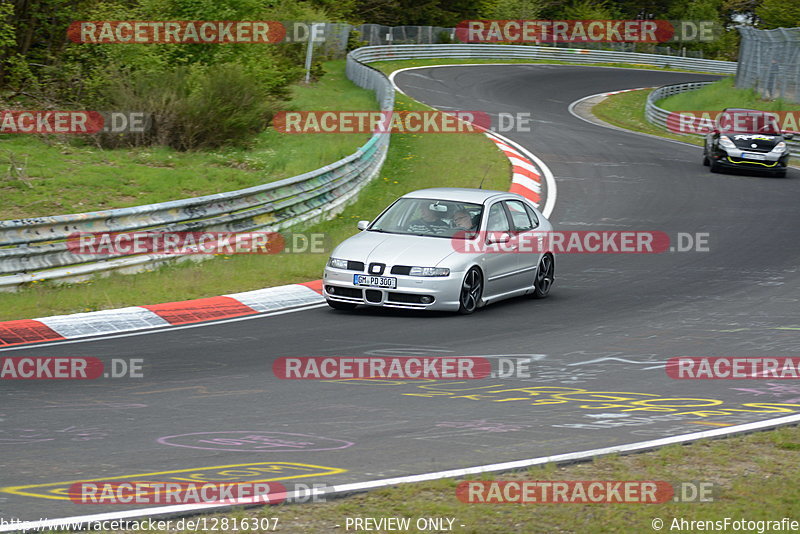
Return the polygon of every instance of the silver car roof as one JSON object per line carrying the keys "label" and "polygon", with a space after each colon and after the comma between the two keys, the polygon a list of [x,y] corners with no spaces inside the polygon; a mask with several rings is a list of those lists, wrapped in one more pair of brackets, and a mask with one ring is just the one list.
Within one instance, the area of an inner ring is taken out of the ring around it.
{"label": "silver car roof", "polygon": [[423,198],[482,204],[494,197],[503,196],[513,198],[519,196],[505,191],[501,191],[467,188],[429,188],[411,192],[403,195],[403,198]]}

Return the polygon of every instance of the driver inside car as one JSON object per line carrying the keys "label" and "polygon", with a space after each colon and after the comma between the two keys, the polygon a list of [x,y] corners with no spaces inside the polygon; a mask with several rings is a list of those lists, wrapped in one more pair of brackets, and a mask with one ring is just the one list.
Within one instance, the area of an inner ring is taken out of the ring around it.
{"label": "driver inside car", "polygon": [[434,234],[438,235],[447,233],[451,230],[449,225],[443,221],[440,212],[432,210],[430,205],[426,205],[421,210],[421,217],[410,222],[408,228],[408,232],[419,234]]}
{"label": "driver inside car", "polygon": [[454,214],[453,219],[453,227],[459,230],[475,230],[476,226],[475,222],[470,214],[467,210],[459,210]]}

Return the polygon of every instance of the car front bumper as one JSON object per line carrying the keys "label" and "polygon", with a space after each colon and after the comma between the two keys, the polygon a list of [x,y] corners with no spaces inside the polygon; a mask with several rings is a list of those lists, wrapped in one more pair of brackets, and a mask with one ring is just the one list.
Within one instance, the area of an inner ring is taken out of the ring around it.
{"label": "car front bumper", "polygon": [[789,158],[789,152],[781,155],[770,153],[764,153],[765,160],[761,161],[742,158],[742,151],[737,149],[732,149],[727,152],[721,150],[716,151],[713,158],[719,166],[730,169],[736,169],[767,173],[773,173],[782,172],[786,170]]}
{"label": "car front bumper", "polygon": [[[354,275],[365,273],[333,268],[329,266],[325,268],[323,279],[323,296],[328,300],[337,302],[394,308],[445,311],[457,311],[460,305],[459,298],[464,276],[464,272],[452,272],[447,277],[417,277],[398,275],[386,275],[397,279],[397,286],[393,289],[354,285]],[[433,302],[428,303],[423,302],[423,297],[433,298]]]}

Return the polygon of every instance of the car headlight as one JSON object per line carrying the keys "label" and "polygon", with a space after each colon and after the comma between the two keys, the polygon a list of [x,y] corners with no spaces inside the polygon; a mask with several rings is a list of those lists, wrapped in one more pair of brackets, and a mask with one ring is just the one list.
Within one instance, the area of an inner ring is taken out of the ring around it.
{"label": "car headlight", "polygon": [[348,267],[348,261],[344,259],[335,258],[331,257],[329,260],[328,265],[331,267],[342,269],[347,269]]}
{"label": "car headlight", "polygon": [[724,136],[720,136],[719,140],[719,144],[722,148],[729,149],[734,149],[737,147],[729,137],[722,135]]}
{"label": "car headlight", "polygon": [[436,277],[449,276],[450,272],[449,268],[427,267],[411,267],[409,274],[411,276],[432,277]]}
{"label": "car headlight", "polygon": [[785,142],[781,141],[782,142],[777,143],[773,149],[772,150],[772,151],[777,152],[783,152],[787,150],[787,145]]}

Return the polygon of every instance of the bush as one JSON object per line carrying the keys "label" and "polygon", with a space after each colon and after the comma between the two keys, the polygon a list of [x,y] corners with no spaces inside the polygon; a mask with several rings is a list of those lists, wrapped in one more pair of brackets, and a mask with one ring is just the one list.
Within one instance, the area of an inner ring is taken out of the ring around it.
{"label": "bush", "polygon": [[163,145],[179,150],[214,148],[229,144],[243,145],[256,133],[265,128],[279,107],[279,101],[268,93],[260,82],[256,80],[239,64],[229,63],[211,67],[197,66],[184,66],[160,73],[151,73],[118,71],[114,78],[114,83],[108,86],[103,100],[111,110],[141,111],[151,114],[151,123],[146,132],[120,135],[103,134],[96,136],[100,145],[109,148],[124,146]]}

